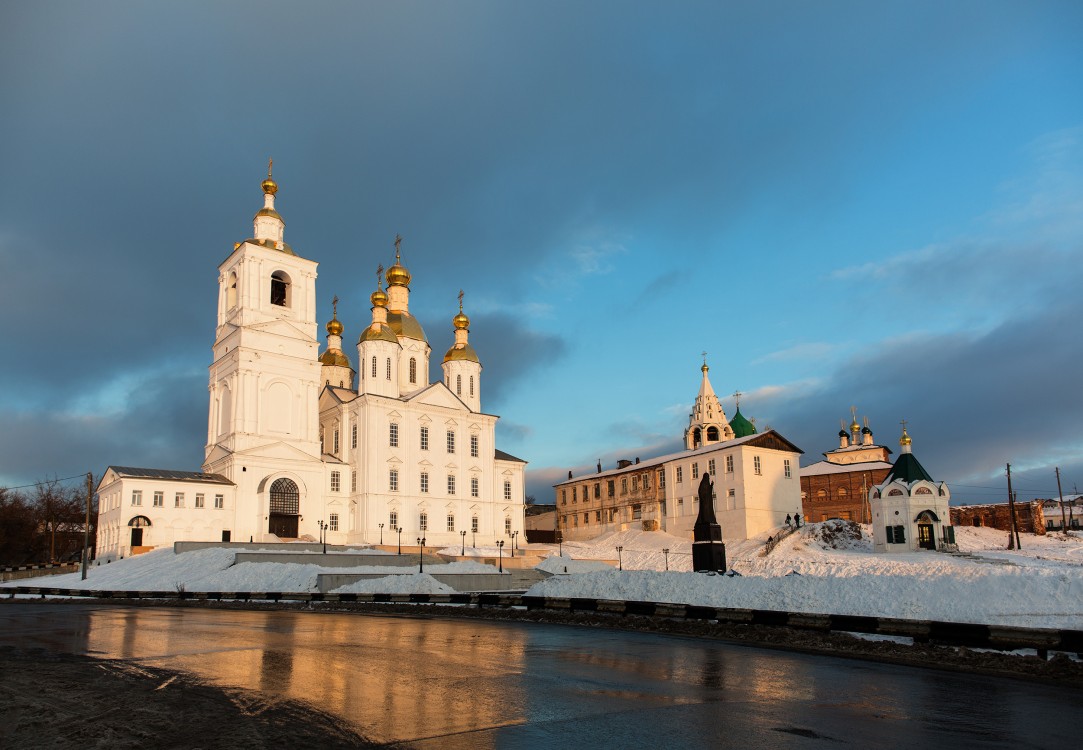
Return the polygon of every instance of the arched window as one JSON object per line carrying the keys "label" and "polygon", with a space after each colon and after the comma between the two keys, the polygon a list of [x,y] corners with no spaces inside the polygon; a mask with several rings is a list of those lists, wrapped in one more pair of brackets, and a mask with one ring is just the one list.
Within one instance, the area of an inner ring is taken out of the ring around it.
{"label": "arched window", "polygon": [[411,357],[409,361],[409,381],[412,385],[417,382],[417,365],[416,358]]}
{"label": "arched window", "polygon": [[390,358],[386,358],[386,379],[391,380],[392,373],[391,360]]}
{"label": "arched window", "polygon": [[718,428],[714,426],[710,426],[707,430],[707,438],[708,442],[717,442],[719,439],[719,433]]}
{"label": "arched window", "polygon": [[698,427],[693,430],[693,447],[698,447],[701,442],[701,431]]}
{"label": "arched window", "polygon": [[817,497],[820,498],[826,498],[827,494],[826,490],[824,489],[819,489],[817,492]]}
{"label": "arched window", "polygon": [[919,487],[915,492],[916,495],[932,495],[932,491],[926,487]]}
{"label": "arched window", "polygon": [[374,379],[377,375],[377,360],[376,356],[373,356],[371,362],[371,375]]}
{"label": "arched window", "polygon": [[270,488],[270,504],[269,509],[271,514],[297,515],[299,511],[299,493],[297,485],[293,480],[286,478],[279,478],[273,482]]}
{"label": "arched window", "polygon": [[461,387],[462,383],[461,374],[456,376],[456,391],[457,395],[461,395],[462,391]]}
{"label": "arched window", "polygon": [[839,497],[846,497],[848,493],[848,492],[847,488],[843,487],[839,487],[837,493]]}
{"label": "arched window", "polygon": [[275,271],[271,277],[271,304],[290,308],[291,288],[289,275],[282,271]]}
{"label": "arched window", "polygon": [[237,275],[235,272],[231,272],[228,278],[226,296],[227,309],[233,309],[237,304]]}
{"label": "arched window", "polygon": [[470,396],[474,396],[474,376],[471,375],[469,381],[469,390]]}
{"label": "arched window", "polygon": [[901,496],[904,494],[903,491],[897,488],[889,490],[888,495],[889,497],[896,496]]}

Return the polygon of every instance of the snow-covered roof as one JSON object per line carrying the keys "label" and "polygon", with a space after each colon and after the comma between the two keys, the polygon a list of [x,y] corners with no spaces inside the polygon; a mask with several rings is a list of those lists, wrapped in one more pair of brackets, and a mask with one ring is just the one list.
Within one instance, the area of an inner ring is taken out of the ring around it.
{"label": "snow-covered roof", "polygon": [[892,469],[893,463],[882,461],[858,462],[847,464],[840,464],[827,461],[820,461],[800,469],[800,476],[815,476],[887,469]]}
{"label": "snow-covered roof", "polygon": [[202,482],[206,483],[232,485],[233,483],[223,475],[199,472],[170,470],[138,468],[134,467],[108,466],[107,471],[111,470],[119,477],[129,478],[156,479],[175,481]]}

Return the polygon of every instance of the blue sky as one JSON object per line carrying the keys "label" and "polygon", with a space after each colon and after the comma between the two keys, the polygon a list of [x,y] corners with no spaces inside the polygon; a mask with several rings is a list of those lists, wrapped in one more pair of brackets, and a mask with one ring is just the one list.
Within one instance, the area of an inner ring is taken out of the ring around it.
{"label": "blue sky", "polygon": [[218,262],[250,232],[266,161],[272,155],[287,239],[300,254],[319,261],[320,320],[337,293],[348,342],[365,323],[377,263],[388,264],[396,232],[413,277],[411,308],[422,320],[437,359],[448,345],[460,286],[484,368],[483,407],[501,416],[500,447],[529,461],[529,493],[546,500],[553,480],[603,461],[668,452],[677,446],[698,386],[702,350],[718,394],[744,392],[742,411],[803,447],[807,464],[834,446],[838,423],[853,403],[892,448],[906,418],[918,457],[960,500],[1002,500],[1004,463],[1013,462],[1021,496],[1051,496],[1060,465],[1067,489],[1083,480],[1080,396],[1083,221],[1083,7],[1078,2],[516,3],[26,3],[0,2],[0,324],[5,348],[0,379],[0,483],[13,485],[120,464],[195,469],[202,459]]}

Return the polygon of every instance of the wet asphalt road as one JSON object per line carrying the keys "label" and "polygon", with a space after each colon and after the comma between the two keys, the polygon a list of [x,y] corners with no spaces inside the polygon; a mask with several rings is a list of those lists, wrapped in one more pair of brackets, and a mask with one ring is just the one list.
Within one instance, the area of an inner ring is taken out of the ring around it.
{"label": "wet asphalt road", "polygon": [[212,683],[298,698],[336,715],[373,740],[404,742],[419,748],[628,748],[743,747],[1074,748],[1080,734],[1072,726],[1083,700],[1083,691],[1010,680],[775,651],[687,638],[553,625],[307,612],[128,607],[87,603],[64,605],[6,602],[0,608],[0,644],[134,661],[191,672]]}

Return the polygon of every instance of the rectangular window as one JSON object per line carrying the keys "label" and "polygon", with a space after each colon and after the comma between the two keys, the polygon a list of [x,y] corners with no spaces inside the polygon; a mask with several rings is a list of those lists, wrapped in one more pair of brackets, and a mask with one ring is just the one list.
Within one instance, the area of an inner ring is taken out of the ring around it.
{"label": "rectangular window", "polygon": [[447,532],[455,532],[455,520],[454,515],[450,514],[447,517]]}
{"label": "rectangular window", "polygon": [[627,494],[628,490],[628,481],[627,477],[621,477],[621,495]]}
{"label": "rectangular window", "polygon": [[784,476],[787,478],[791,478],[792,475],[791,470],[791,464],[789,459],[784,459]]}
{"label": "rectangular window", "polygon": [[725,458],[725,469],[726,473],[734,473],[734,460],[733,455],[726,455]]}
{"label": "rectangular window", "polygon": [[639,488],[639,477],[633,475],[631,485],[632,492],[637,492]]}
{"label": "rectangular window", "polygon": [[389,424],[389,447],[398,447],[398,424],[393,422]]}
{"label": "rectangular window", "polygon": [[583,515],[583,519],[584,525],[588,525],[589,523],[589,513],[584,513]]}
{"label": "rectangular window", "polygon": [[421,513],[419,517],[419,531],[427,531],[427,513]]}
{"label": "rectangular window", "polygon": [[201,509],[205,507],[205,495],[202,493],[197,493],[195,496],[195,507]]}
{"label": "rectangular window", "polygon": [[339,515],[336,513],[330,513],[329,516],[328,531],[339,531]]}
{"label": "rectangular window", "polygon": [[471,531],[476,534],[479,530],[479,522],[477,516],[473,516],[471,522]]}
{"label": "rectangular window", "polygon": [[231,541],[231,530],[223,530],[221,534],[221,541],[227,543]]}
{"label": "rectangular window", "polygon": [[398,478],[399,480],[398,470],[394,469],[389,469],[389,490],[394,492],[398,490]]}
{"label": "rectangular window", "polygon": [[180,508],[184,507],[184,493],[175,493],[175,507]]}
{"label": "rectangular window", "polygon": [[447,453],[451,454],[455,454],[455,432],[451,430],[447,430],[447,435],[446,441],[447,447]]}
{"label": "rectangular window", "polygon": [[566,506],[567,502],[566,490],[562,488],[561,493],[561,504]]}
{"label": "rectangular window", "polygon": [[134,490],[132,494],[132,506],[142,506],[142,490]]}
{"label": "rectangular window", "polygon": [[614,480],[607,480],[607,493],[608,497],[612,498],[615,494],[615,484]]}
{"label": "rectangular window", "polygon": [[420,431],[420,450],[429,450],[429,428],[426,426],[421,426]]}
{"label": "rectangular window", "polygon": [[510,481],[504,481],[504,500],[512,500],[512,486]]}
{"label": "rectangular window", "polygon": [[340,492],[340,471],[332,471],[330,479],[331,489],[332,492]]}
{"label": "rectangular window", "polygon": [[357,427],[356,423],[351,426],[351,448],[356,449],[357,447]]}
{"label": "rectangular window", "polygon": [[447,478],[447,491],[449,495],[456,495],[456,480],[455,475],[449,474]]}
{"label": "rectangular window", "polygon": [[470,437],[470,455],[475,458],[479,456],[479,436],[473,433]]}
{"label": "rectangular window", "polygon": [[712,477],[715,476],[715,472],[716,468],[715,459],[711,458],[713,459],[709,459],[708,466],[708,472]]}
{"label": "rectangular window", "polygon": [[357,492],[357,474],[356,470],[351,470],[351,492]]}
{"label": "rectangular window", "polygon": [[420,475],[420,493],[429,493],[429,476],[427,472],[422,472]]}
{"label": "rectangular window", "polygon": [[736,510],[735,489],[731,488],[727,492],[727,510]]}
{"label": "rectangular window", "polygon": [[601,487],[600,483],[595,483],[594,486],[594,498],[596,499],[600,499],[600,487]]}
{"label": "rectangular window", "polygon": [[389,512],[389,527],[393,530],[398,530],[398,516],[397,511],[393,510]]}
{"label": "rectangular window", "polygon": [[340,433],[338,428],[335,428],[333,432],[333,454],[335,455],[339,454],[340,448]]}
{"label": "rectangular window", "polygon": [[895,526],[887,526],[886,529],[887,543],[892,544],[905,544],[905,537],[904,526],[900,525]]}
{"label": "rectangular window", "polygon": [[691,477],[693,480],[699,478],[699,474],[698,463],[692,463],[691,468]]}
{"label": "rectangular window", "polygon": [[505,517],[505,533],[510,536],[512,529],[512,521],[510,517]]}
{"label": "rectangular window", "polygon": [[479,497],[479,481],[477,477],[471,477],[471,497]]}
{"label": "rectangular window", "polygon": [[224,509],[224,495],[216,494],[215,497],[215,506],[214,504],[215,509]]}
{"label": "rectangular window", "polygon": [[658,469],[658,483],[659,489],[664,490],[666,486],[665,481],[665,473],[664,469]]}
{"label": "rectangular window", "polygon": [[600,510],[595,512],[596,522],[601,522],[602,518],[602,514]]}
{"label": "rectangular window", "polygon": [[683,483],[683,471],[682,467],[678,466],[676,468],[676,483]]}
{"label": "rectangular window", "polygon": [[578,492],[576,487],[573,487],[572,502],[575,505],[578,501]]}
{"label": "rectangular window", "polygon": [[635,503],[632,507],[632,516],[634,520],[638,520],[642,518],[642,510],[641,505]]}
{"label": "rectangular window", "polygon": [[753,460],[754,460],[754,472],[757,476],[762,474],[761,459],[759,456],[755,456]]}

